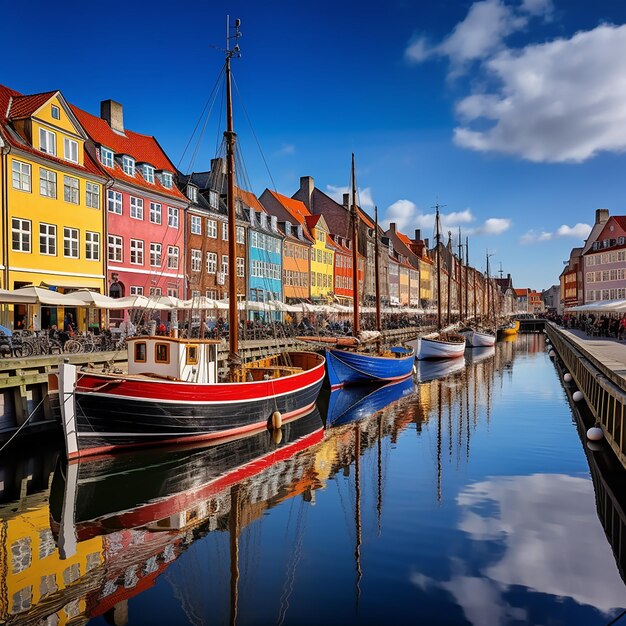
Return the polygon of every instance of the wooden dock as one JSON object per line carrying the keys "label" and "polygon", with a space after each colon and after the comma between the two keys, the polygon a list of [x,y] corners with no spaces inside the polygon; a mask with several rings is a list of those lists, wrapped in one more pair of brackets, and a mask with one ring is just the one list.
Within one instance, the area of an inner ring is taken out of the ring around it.
{"label": "wooden dock", "polygon": [[582,392],[596,423],[600,424],[607,440],[622,465],[626,468],[626,436],[624,432],[626,412],[626,345],[610,338],[587,337],[583,331],[561,329],[550,322],[546,326],[546,334],[566,368],[571,374],[578,389]]}

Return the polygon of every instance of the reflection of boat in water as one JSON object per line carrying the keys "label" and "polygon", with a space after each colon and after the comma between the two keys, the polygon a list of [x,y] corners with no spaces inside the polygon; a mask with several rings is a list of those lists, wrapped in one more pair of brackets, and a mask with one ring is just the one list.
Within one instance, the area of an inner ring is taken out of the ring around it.
{"label": "reflection of boat in water", "polygon": [[495,346],[486,347],[476,348],[470,351],[466,355],[466,360],[468,364],[475,364],[488,359],[494,356],[496,351]]}
{"label": "reflection of boat in water", "polygon": [[327,426],[340,426],[369,416],[381,410],[398,399],[411,394],[415,388],[414,379],[410,377],[402,381],[375,387],[368,385],[347,387],[330,393],[326,422]]}
{"label": "reflection of boat in water", "polygon": [[[281,442],[275,443],[273,434],[265,430],[249,436],[214,445],[171,449],[145,450],[139,453],[116,455],[88,462],[71,464],[55,472],[50,497],[50,511],[52,520],[63,525],[69,521],[75,526],[79,539],[121,528],[133,528],[156,522],[185,510],[197,503],[220,493],[233,484],[257,475],[275,464],[320,441],[323,437],[323,426],[319,412],[316,408],[306,415],[283,426]],[[66,516],[71,512],[66,510],[68,501],[73,503],[71,519]]]}
{"label": "reflection of boat in water", "polygon": [[465,368],[465,359],[451,359],[453,360],[423,361],[417,361],[417,379],[419,383],[429,382],[429,381],[445,377]]}

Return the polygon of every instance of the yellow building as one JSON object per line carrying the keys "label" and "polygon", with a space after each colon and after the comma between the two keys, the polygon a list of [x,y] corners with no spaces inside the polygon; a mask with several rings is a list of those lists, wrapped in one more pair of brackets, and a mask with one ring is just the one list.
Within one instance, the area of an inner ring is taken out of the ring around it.
{"label": "yellow building", "polygon": [[422,303],[429,303],[434,299],[433,286],[433,265],[431,260],[425,255],[418,259],[419,275],[419,292]]}
{"label": "yellow building", "polygon": [[[106,177],[85,149],[87,135],[59,91],[26,96],[0,85],[0,125],[3,142],[2,157],[3,187],[2,192],[2,288],[13,289],[28,285],[44,286],[63,292],[86,288],[104,293],[104,234],[103,194]],[[69,314],[80,330],[89,322],[86,310],[64,310],[60,308],[31,307],[26,319],[26,307],[16,307],[11,320],[15,328],[32,325],[34,329],[63,324],[63,316]]]}
{"label": "yellow building", "polygon": [[328,245],[329,229],[323,216],[319,215],[306,216],[306,224],[310,233],[314,240],[314,243],[311,249],[311,262],[310,266],[311,278],[311,300],[330,300],[334,291],[334,250]]}

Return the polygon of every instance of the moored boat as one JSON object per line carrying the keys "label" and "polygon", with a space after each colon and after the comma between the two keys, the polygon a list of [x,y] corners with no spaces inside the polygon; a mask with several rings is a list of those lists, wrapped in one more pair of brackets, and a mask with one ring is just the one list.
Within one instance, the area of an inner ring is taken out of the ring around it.
{"label": "moored boat", "polygon": [[466,329],[460,331],[460,334],[464,336],[469,347],[487,347],[495,345],[496,337],[494,334],[484,331],[479,331],[475,329]]}
{"label": "moored boat", "polygon": [[466,343],[465,337],[456,333],[435,333],[420,338],[419,343],[418,360],[451,359],[463,357]]}

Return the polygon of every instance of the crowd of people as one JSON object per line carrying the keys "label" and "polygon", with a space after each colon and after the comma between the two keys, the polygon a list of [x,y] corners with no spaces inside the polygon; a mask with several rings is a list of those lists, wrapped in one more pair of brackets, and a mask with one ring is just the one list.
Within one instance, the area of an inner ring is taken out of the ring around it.
{"label": "crowd of people", "polygon": [[587,336],[612,337],[622,341],[626,341],[626,313],[620,316],[608,314],[583,313],[575,314],[570,313],[562,316],[558,315],[553,316],[553,320],[559,325],[568,328],[578,329],[585,332]]}

